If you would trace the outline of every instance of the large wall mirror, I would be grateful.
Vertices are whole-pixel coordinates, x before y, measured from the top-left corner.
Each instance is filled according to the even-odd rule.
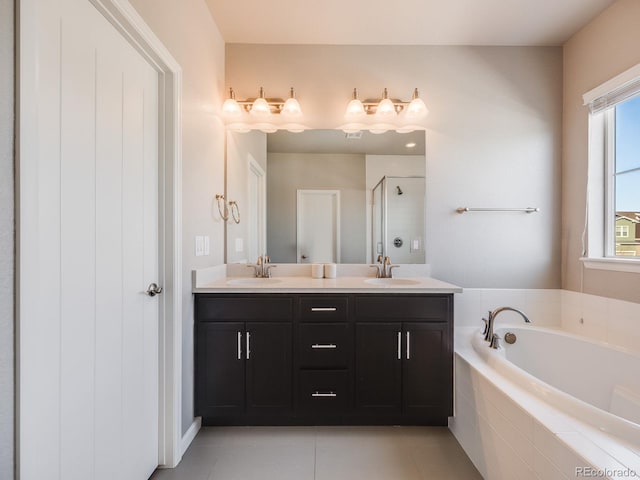
[[[379,255],[389,256],[394,263],[425,263],[425,133],[421,131],[403,134],[392,132],[376,135],[367,131],[350,135],[338,130],[310,130],[302,133],[279,132],[267,134],[255,131],[244,133],[228,132],[227,137],[227,199],[237,202],[240,210],[239,224],[231,217],[227,223],[226,263],[255,262],[258,256],[267,253],[273,263],[312,263],[316,262],[373,263]]]

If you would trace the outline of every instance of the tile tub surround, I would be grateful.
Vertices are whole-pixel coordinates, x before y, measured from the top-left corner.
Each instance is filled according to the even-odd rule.
[[[565,290],[547,289],[486,289],[464,288],[463,293],[454,295],[454,314],[456,327],[463,326],[474,326],[480,329],[482,316],[486,318],[488,311],[503,306],[511,306],[523,310],[536,325],[556,328],[634,351],[640,351],[640,304]],[[522,317],[512,312],[503,312],[498,318],[497,325],[512,323],[522,324]]]
[[[185,455],[181,464],[175,470],[157,470],[151,480],[424,480],[432,479],[455,480],[482,480],[480,475],[453,436],[446,427],[205,427],[200,432]]]
[[[450,428],[485,479],[519,478],[544,480],[576,478],[578,469],[606,470],[609,474],[598,478],[627,478],[635,472],[640,472],[640,453],[634,445],[624,443],[583,422],[549,405],[543,398],[524,389],[520,384],[500,373],[478,355],[470,344],[471,336],[477,335],[477,329],[460,327],[456,333],[455,379],[455,416],[450,419]]]

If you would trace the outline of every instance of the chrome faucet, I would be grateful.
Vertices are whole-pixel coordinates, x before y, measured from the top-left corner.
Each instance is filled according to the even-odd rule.
[[[264,256],[260,255],[255,264],[248,264],[247,267],[254,268],[254,274],[255,278],[271,278],[271,269],[277,266],[275,265],[271,265],[269,256],[265,255]]]
[[[531,320],[521,311],[512,307],[501,307],[489,312],[488,319],[483,319],[485,322],[484,336],[484,340],[489,342],[489,347],[495,349],[499,348],[499,339],[498,335],[494,333],[494,328],[495,320],[498,314],[504,311],[512,311],[517,313],[522,316],[526,323],[531,323]]]

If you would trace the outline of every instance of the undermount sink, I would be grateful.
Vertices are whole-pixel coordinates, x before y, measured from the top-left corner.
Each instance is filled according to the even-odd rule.
[[[402,278],[372,278],[365,280],[365,283],[376,285],[383,285],[381,286],[390,285],[416,285],[420,283],[419,281],[410,279]]]
[[[257,285],[276,284],[281,282],[281,279],[269,278],[248,277],[246,278],[239,278],[228,280],[227,283],[229,285]]]

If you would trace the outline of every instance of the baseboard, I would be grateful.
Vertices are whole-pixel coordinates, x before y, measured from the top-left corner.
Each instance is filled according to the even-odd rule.
[[[180,456],[182,457],[193,441],[200,429],[202,424],[202,417],[196,417],[191,425],[187,431],[186,431],[181,440],[181,447]]]

